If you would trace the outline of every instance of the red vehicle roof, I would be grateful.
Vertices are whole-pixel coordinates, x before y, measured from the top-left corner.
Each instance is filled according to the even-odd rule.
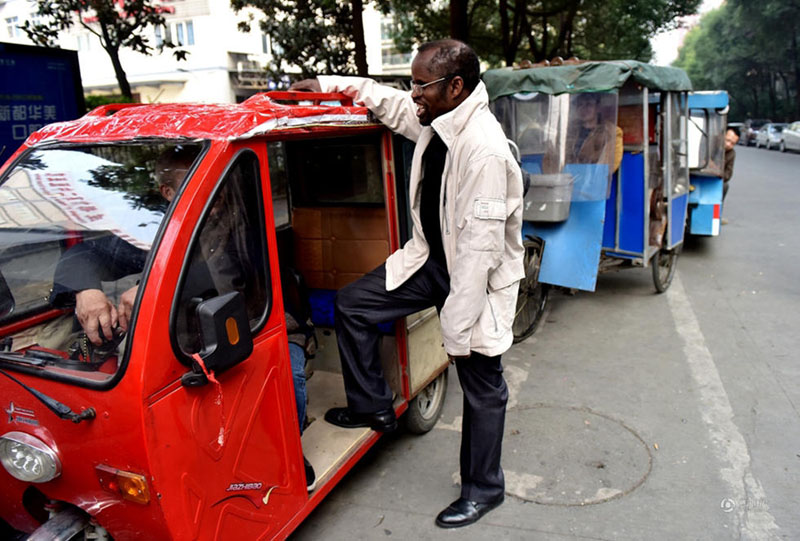
[[[272,130],[319,124],[363,124],[368,122],[366,107],[353,105],[350,98],[342,94],[333,94],[298,92],[272,92],[258,94],[239,104],[117,104],[98,107],[79,119],[47,125],[30,136],[27,142],[29,146],[50,141],[79,142],[113,141],[140,138],[225,139],[238,139],[266,133]],[[300,104],[284,104],[279,101],[300,101]],[[341,105],[325,105],[321,103],[338,101]]]

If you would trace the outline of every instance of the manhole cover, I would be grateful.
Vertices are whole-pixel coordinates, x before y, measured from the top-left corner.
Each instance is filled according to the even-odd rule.
[[[542,504],[576,506],[600,503],[625,495],[643,483],[650,471],[652,458],[648,447],[641,437],[619,421],[587,409],[540,405],[515,407],[507,412],[502,462],[506,480],[506,493],[525,500]]]

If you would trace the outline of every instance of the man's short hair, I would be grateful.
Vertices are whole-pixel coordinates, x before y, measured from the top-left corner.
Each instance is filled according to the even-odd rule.
[[[463,42],[452,39],[445,39],[424,43],[418,49],[418,54],[430,50],[436,50],[430,60],[430,69],[439,76],[458,75],[464,80],[465,87],[469,92],[473,91],[480,81],[480,66],[478,58],[473,49]]]
[[[726,133],[729,131],[733,132],[736,136],[738,138],[740,138],[740,132],[738,127],[730,126],[729,125],[726,129]]]

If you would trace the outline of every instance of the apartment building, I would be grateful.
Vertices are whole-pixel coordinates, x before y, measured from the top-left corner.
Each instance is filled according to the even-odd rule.
[[[121,62],[134,93],[140,102],[239,102],[255,93],[273,88],[275,83],[267,79],[264,68],[272,58],[272,44],[269,36],[264,35],[255,23],[249,33],[240,32],[236,24],[252,14],[257,20],[260,12],[254,10],[234,13],[228,0],[165,0],[161,3],[169,10],[164,13],[165,25],[147,30],[151,43],[156,45],[167,38],[188,52],[186,60],[177,61],[169,49],[148,56],[125,49],[120,51]],[[78,51],[83,85],[86,93],[118,93],[118,88],[111,62],[96,36],[78,24],[61,35],[59,46]],[[365,36],[370,74],[410,74],[410,55],[398,53],[389,37],[391,20],[368,5],[364,13]],[[35,3],[25,0],[0,0],[0,41],[25,44],[31,43],[19,27],[27,20],[32,20]]]

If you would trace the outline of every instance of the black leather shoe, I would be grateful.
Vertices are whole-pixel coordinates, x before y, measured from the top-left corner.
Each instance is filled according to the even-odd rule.
[[[494,501],[484,503],[471,501],[461,498],[452,503],[436,517],[436,525],[442,528],[456,528],[468,525],[477,521],[484,515],[501,504],[504,500],[504,495],[502,495]]]
[[[332,408],[325,413],[325,420],[330,423],[341,427],[348,428],[369,427],[376,431],[385,433],[394,431],[399,427],[394,410],[389,408],[372,413],[363,414],[354,412],[346,408]]]

